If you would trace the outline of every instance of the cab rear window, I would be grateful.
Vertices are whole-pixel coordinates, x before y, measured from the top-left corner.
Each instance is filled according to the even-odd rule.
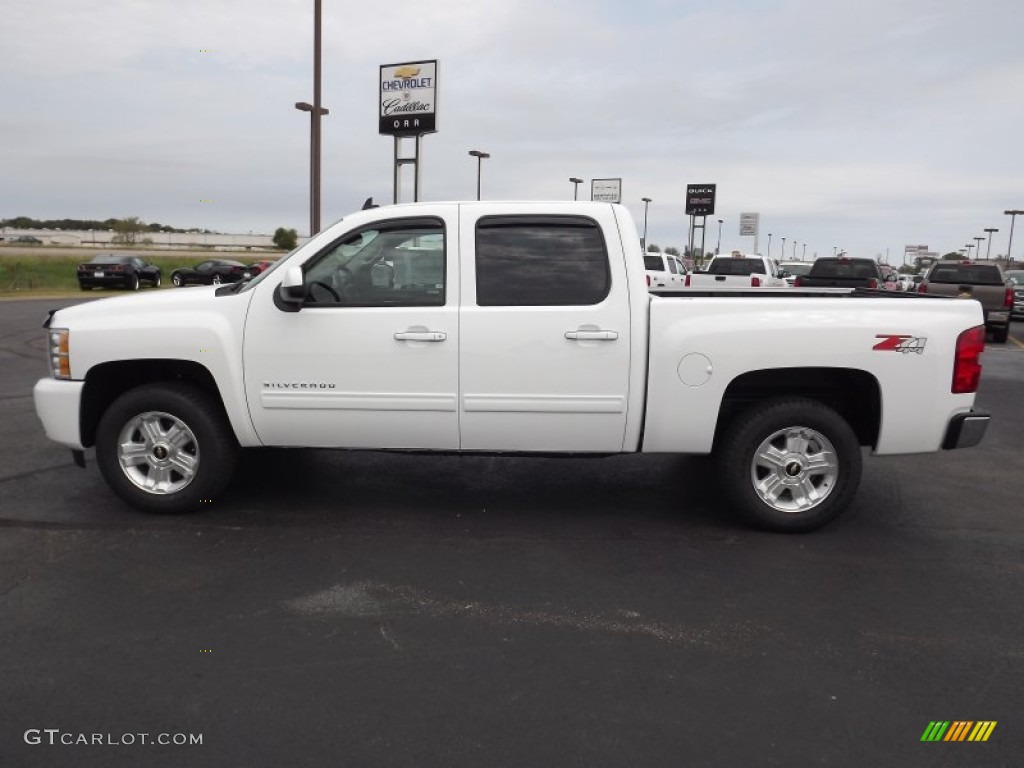
[[[664,271],[664,268],[661,256],[644,255],[644,259],[645,269],[649,271]]]
[[[929,282],[940,283],[957,283],[981,285],[1002,285],[1003,281],[997,267],[985,265],[952,265],[936,267],[928,278]]]
[[[764,274],[765,270],[764,262],[760,259],[732,258],[715,258],[709,266],[708,273],[717,275],[738,276],[750,275],[755,273]]]

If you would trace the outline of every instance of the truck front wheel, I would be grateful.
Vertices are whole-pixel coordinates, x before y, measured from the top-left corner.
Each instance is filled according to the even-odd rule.
[[[217,403],[202,390],[184,384],[151,384],[130,390],[114,401],[101,418],[96,433],[96,460],[106,483],[127,503],[149,512],[178,513],[191,511],[212,500],[229,483],[236,461],[237,445]]]
[[[783,532],[801,532],[816,529],[835,519],[849,504],[859,484],[862,468],[861,448],[853,430],[836,411],[815,400],[803,399],[784,399],[757,404],[736,417],[723,437],[719,458],[719,468],[725,491],[735,508],[756,527]]]

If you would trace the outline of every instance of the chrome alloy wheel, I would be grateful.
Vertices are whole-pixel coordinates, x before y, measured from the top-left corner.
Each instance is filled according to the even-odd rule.
[[[156,411],[149,411],[140,414],[128,421],[120,431],[117,450],[118,460],[124,474],[135,486],[151,494],[161,495],[177,493],[189,485],[196,476],[200,459],[198,442],[193,432],[183,421],[168,413]]]
[[[835,447],[824,435],[810,428],[794,426],[776,431],[762,442],[754,454],[750,469],[750,478],[756,492],[764,503],[776,510],[789,513],[804,512],[817,506],[827,498],[836,485],[839,474],[839,462]]]

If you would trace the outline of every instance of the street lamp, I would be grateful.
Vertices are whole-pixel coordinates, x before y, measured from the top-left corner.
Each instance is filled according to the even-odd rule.
[[[988,235],[988,243],[986,256],[986,260],[990,259],[991,252],[991,248],[992,234],[999,231],[998,228],[985,228],[984,230]]]
[[[771,247],[772,233],[768,233],[768,250],[767,255],[770,259],[771,253]]]
[[[294,105],[296,109],[310,113],[311,122],[310,145],[310,237],[316,235],[320,229],[320,177],[321,133],[320,120],[323,115],[329,114],[329,110],[321,106],[321,0],[314,0],[314,95],[313,104],[299,102]]]
[[[1015,219],[1016,215],[1024,214],[1024,210],[1006,210],[1003,214],[1011,216],[1011,228],[1007,253],[1007,269],[1012,265],[1012,257],[1011,253],[1012,249],[1012,243]]]
[[[965,244],[966,253],[966,257],[969,261],[970,257],[971,249],[975,247],[973,243],[969,244]]]
[[[642,251],[646,254],[647,225],[648,219],[648,207],[652,200],[650,197],[643,197],[641,201],[645,203],[644,214],[644,233],[642,239]]]
[[[783,237],[781,239],[782,243],[782,247],[781,251],[780,258],[784,260],[785,258],[785,249],[786,239],[787,238]]]
[[[795,262],[796,258],[796,252],[798,243],[794,239],[793,244],[793,259]]]
[[[806,249],[807,245],[805,242],[803,245],[802,258],[802,260],[806,261]]]
[[[716,246],[716,255],[720,253],[721,236],[722,230],[723,219],[718,219],[717,221],[719,226],[718,229],[718,238]]]
[[[481,178],[482,160],[490,157],[489,153],[477,150],[470,150],[467,155],[476,157],[478,161],[477,184],[477,193],[476,198],[479,202],[481,198]]]
[[[574,201],[578,200],[578,185],[583,183],[584,179],[574,177],[570,177],[569,180],[574,186]]]
[[[977,248],[975,252],[977,257],[980,258],[980,246],[981,242],[985,239],[984,236],[973,237],[977,244]]]
[[[834,257],[837,257],[837,246],[835,246],[833,247]]]

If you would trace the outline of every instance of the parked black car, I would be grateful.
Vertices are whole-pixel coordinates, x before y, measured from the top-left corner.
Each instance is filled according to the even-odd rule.
[[[143,282],[155,287],[159,287],[161,283],[161,272],[159,267],[147,262],[135,255],[99,254],[88,262],[80,264],[77,269],[77,278],[81,290],[89,290],[95,287],[111,287],[138,290]]]
[[[253,272],[250,268],[239,262],[230,260],[209,260],[201,263],[192,268],[179,268],[172,273],[171,279],[173,284],[179,287],[192,284],[213,285],[235,282],[252,276]]]

